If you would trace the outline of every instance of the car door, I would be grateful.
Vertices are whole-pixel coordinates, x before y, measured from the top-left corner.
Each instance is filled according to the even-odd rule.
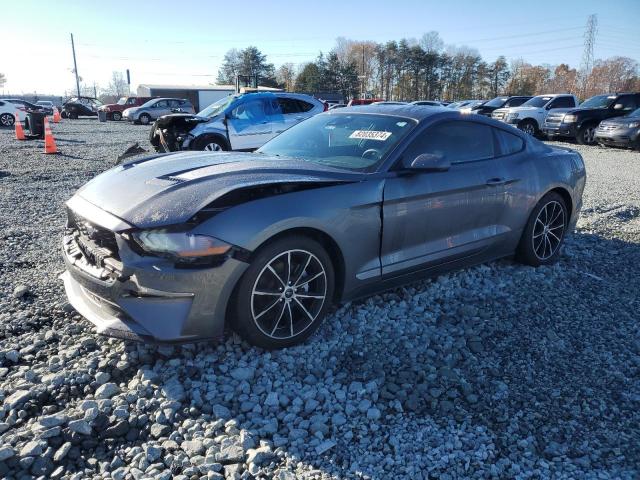
[[[153,104],[148,111],[152,118],[155,119],[159,118],[161,116],[171,113],[169,104],[169,100],[160,100]]]
[[[636,95],[620,95],[610,107],[613,114],[612,116],[623,116],[628,114],[638,108],[640,108],[640,96]]]
[[[452,164],[449,170],[442,172],[413,172],[409,175],[399,175],[388,179],[385,184],[383,207],[383,228],[381,250],[382,274],[392,276],[406,270],[420,269],[478,253],[488,248],[500,233],[497,225],[500,208],[504,201],[502,193],[503,185],[495,159],[495,146],[490,126],[472,121],[444,121],[429,127],[414,139],[403,154],[403,162],[409,162],[420,154],[430,154],[442,156]]]
[[[248,98],[233,108],[227,115],[227,124],[229,139],[232,150],[245,150],[258,148],[268,141],[272,135],[272,126],[267,115],[268,106],[265,99],[261,98]]]

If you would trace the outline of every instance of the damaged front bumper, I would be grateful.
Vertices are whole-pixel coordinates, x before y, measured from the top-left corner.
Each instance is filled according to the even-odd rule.
[[[205,123],[210,122],[209,118],[199,116],[190,114],[171,114],[160,117],[152,126],[149,139],[156,151],[166,153],[189,149],[191,143],[195,137],[192,130]]]
[[[177,268],[170,259],[141,255],[132,250],[120,235],[115,234],[119,249],[118,258],[100,258],[100,252],[88,251],[86,245],[80,245],[77,233],[64,236],[62,247],[66,270],[60,277],[63,281],[69,301],[78,312],[96,326],[98,333],[121,338],[167,342],[180,342],[216,338],[223,335],[225,314],[235,285],[249,264],[234,258],[228,258],[215,267]]]

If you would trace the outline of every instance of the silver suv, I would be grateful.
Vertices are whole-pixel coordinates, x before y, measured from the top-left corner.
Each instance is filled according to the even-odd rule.
[[[149,101],[138,107],[129,108],[124,110],[122,115],[124,119],[135,123],[139,123],[146,125],[162,116],[176,112],[180,112],[193,114],[196,111],[190,101],[185,99],[165,98],[156,98]]]
[[[219,100],[201,111],[197,115],[173,114],[159,118],[151,129],[150,140],[156,150],[164,152],[183,150],[207,150],[212,151],[235,150],[253,150],[260,147],[269,140],[290,127],[327,109],[326,105],[313,97],[308,95],[280,92],[254,92],[227,96]]]

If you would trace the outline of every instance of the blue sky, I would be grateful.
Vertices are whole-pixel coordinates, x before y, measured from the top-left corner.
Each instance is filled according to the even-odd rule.
[[[595,49],[596,59],[620,55],[640,60],[640,0],[599,0],[518,2],[514,0],[400,1],[265,1],[243,0],[238,2],[193,0],[120,1],[23,0],[4,2],[0,16],[4,41],[0,54],[0,69],[8,78],[4,93],[61,93],[74,87],[69,33],[74,32],[80,74],[87,84],[107,85],[112,71],[131,69],[133,88],[139,83],[213,84],[224,53],[229,49],[256,45],[276,66],[285,62],[300,63],[311,60],[320,52],[330,50],[338,37],[382,42],[403,37],[418,37],[430,30],[438,31],[446,44],[467,45],[478,49],[485,59],[491,61],[501,54],[511,58],[521,57],[532,63],[556,64],[564,62],[578,67],[581,59],[584,29],[588,14],[597,13],[599,25]]]

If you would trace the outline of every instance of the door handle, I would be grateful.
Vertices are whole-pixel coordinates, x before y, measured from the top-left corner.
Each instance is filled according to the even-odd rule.
[[[503,185],[507,183],[507,179],[501,178],[496,177],[494,178],[489,179],[486,181],[486,185],[491,186],[499,186]]]

